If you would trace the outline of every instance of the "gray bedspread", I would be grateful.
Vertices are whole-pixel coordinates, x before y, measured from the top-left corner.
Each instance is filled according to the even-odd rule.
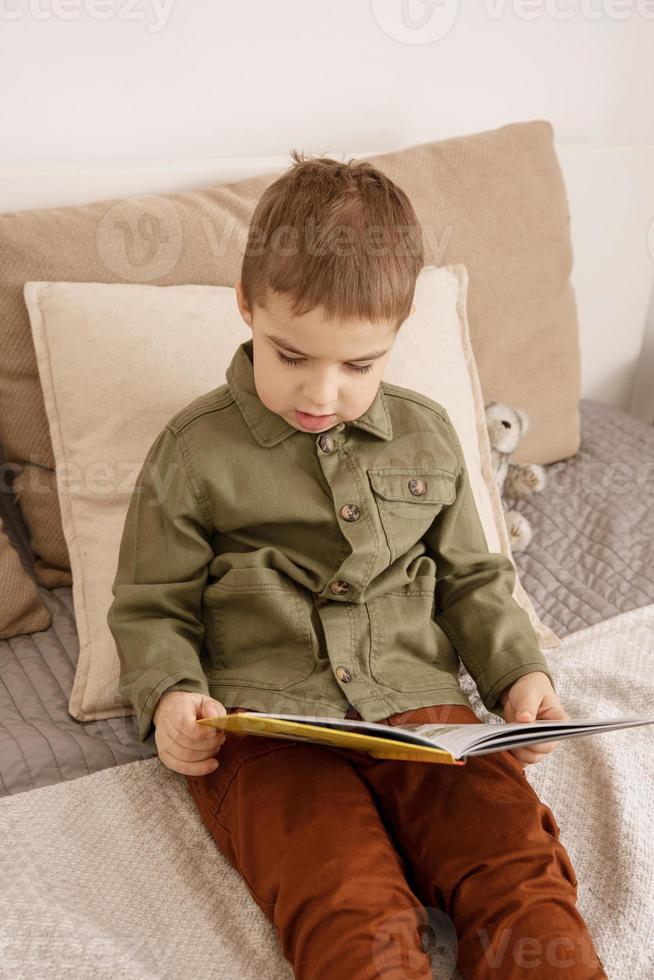
[[[582,444],[576,456],[546,467],[548,483],[543,492],[514,504],[532,523],[533,539],[526,552],[515,556],[519,573],[541,619],[562,637],[625,611],[654,602],[654,429],[621,412],[591,400],[581,400]],[[86,775],[109,767],[156,755],[154,737],[140,744],[132,716],[80,724],[67,711],[78,652],[71,588],[39,589],[53,616],[52,626],[45,631],[0,642],[0,797]],[[28,571],[32,568],[27,531],[17,508],[10,499],[1,501],[6,528]]]
[[[654,602],[654,427],[596,401],[580,401],[581,424],[581,445],[577,455],[545,467],[548,482],[543,492],[511,504],[528,518],[533,527],[533,538],[525,552],[514,557],[523,584],[541,620],[561,637],[622,613]]]

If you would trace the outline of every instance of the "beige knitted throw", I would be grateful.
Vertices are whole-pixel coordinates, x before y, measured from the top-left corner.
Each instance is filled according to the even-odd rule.
[[[35,977],[64,978],[128,977],[132,980],[202,975],[233,980],[292,978],[292,968],[283,956],[274,930],[200,821],[182,776],[167,770],[157,758],[111,768],[76,780],[0,799],[0,977],[17,980]],[[654,974],[654,727],[644,727],[570,739],[539,764],[525,768],[532,786],[555,814],[579,879],[578,900],[610,979],[649,980]],[[559,694],[572,718],[654,715],[654,604],[618,616],[566,637],[560,648],[547,652]],[[454,977],[452,947],[433,956],[434,977]],[[462,671],[462,684],[482,721],[499,721],[482,707],[468,674]]]

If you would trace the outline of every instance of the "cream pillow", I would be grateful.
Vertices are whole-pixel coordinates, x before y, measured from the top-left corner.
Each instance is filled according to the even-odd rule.
[[[33,281],[25,283],[24,291],[56,464],[57,488],[73,576],[73,596],[80,650],[68,711],[80,722],[134,713],[118,695],[119,661],[107,622],[120,541],[130,495],[148,448],[167,421],[194,398],[222,384],[236,347],[252,335],[239,314],[234,288],[224,286],[120,284]],[[492,473],[481,391],[471,348],[465,310],[468,280],[465,266],[424,267],[416,286],[416,312],[400,331],[384,379],[423,392],[446,407],[459,434],[489,548],[510,555],[508,534]],[[538,620],[525,592],[518,584],[514,595],[529,614],[542,647],[558,646],[561,640]]]

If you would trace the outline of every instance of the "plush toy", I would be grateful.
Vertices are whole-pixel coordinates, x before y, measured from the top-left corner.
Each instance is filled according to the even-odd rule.
[[[532,533],[531,525],[525,516],[516,510],[510,510],[505,507],[503,498],[521,498],[542,490],[546,482],[546,475],[543,466],[536,464],[516,464],[511,461],[511,454],[516,448],[521,438],[529,429],[529,418],[525,410],[513,407],[503,403],[491,402],[485,405],[485,411],[491,449],[493,472],[502,503],[513,552],[520,552],[525,550],[531,541]]]

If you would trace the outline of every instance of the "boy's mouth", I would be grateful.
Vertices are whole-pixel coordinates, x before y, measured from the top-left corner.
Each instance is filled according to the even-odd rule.
[[[312,430],[316,430],[331,426],[336,417],[334,414],[317,416],[294,410],[295,419],[304,427]]]

